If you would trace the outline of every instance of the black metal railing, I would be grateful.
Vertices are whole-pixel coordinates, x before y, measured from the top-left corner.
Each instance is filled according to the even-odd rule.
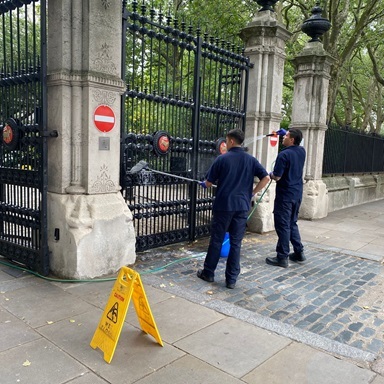
[[[202,179],[210,165],[218,154],[218,143],[231,128],[243,128],[245,124],[245,110],[249,69],[251,65],[242,48],[209,35],[157,10],[147,8],[144,3],[133,1],[128,4],[124,0],[123,19],[123,76],[127,85],[122,107],[122,180],[123,194],[133,214],[135,228],[137,232],[137,249],[141,250],[170,243],[208,235],[210,231],[211,208],[214,197],[213,191],[199,191],[197,183],[190,183],[149,171],[133,176],[129,174],[130,169],[141,160],[147,161],[152,169],[197,180]],[[168,147],[166,151],[159,150],[158,139],[162,134],[168,138]]]
[[[323,176],[346,174],[373,173],[384,172],[384,138],[378,135],[366,134],[339,127],[329,126],[325,134],[323,166]]]

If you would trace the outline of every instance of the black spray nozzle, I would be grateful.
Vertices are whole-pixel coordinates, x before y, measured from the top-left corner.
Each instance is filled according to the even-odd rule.
[[[285,136],[287,131],[284,129],[279,129],[278,131],[274,131],[271,133],[266,135],[267,137],[274,136]]]

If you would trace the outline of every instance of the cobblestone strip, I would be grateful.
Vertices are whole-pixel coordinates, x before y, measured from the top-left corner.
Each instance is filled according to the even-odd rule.
[[[224,282],[225,259],[220,260],[213,285],[207,284],[196,277],[196,270],[202,266],[204,257],[204,246],[200,243],[198,247],[184,246],[173,246],[139,255],[137,268],[142,271],[159,267],[182,258],[181,262],[173,263],[155,274],[168,281],[200,294],[206,294],[207,301],[215,299],[222,301],[294,327],[373,354],[382,354],[384,350],[384,308],[383,267],[380,263],[336,251],[320,249],[312,245],[306,245],[307,260],[304,264],[291,263],[287,269],[265,265],[265,257],[274,255],[274,241],[272,237],[260,242],[260,236],[248,235],[244,242],[242,252],[242,273],[234,290],[225,289]]]

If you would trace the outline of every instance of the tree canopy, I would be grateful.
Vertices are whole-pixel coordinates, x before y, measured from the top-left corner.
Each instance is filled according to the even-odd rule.
[[[323,16],[331,22],[331,28],[322,38],[324,48],[335,60],[331,72],[327,119],[329,123],[335,123],[361,131],[380,133],[384,122],[383,88],[384,84],[384,62],[380,60],[384,52],[382,41],[384,37],[384,2],[380,0],[324,0],[318,3],[323,9]],[[241,29],[245,27],[260,8],[254,0],[217,0],[213,1],[197,0],[153,0],[153,7],[176,15],[179,19],[184,20],[200,27],[202,31],[231,40],[237,40]],[[290,60],[298,54],[309,39],[301,30],[302,23],[311,16],[315,1],[311,2],[304,0],[286,0],[276,3],[275,10],[279,21],[293,34],[286,48],[287,58],[284,82],[283,109],[284,119],[289,124],[293,87],[293,69]]]

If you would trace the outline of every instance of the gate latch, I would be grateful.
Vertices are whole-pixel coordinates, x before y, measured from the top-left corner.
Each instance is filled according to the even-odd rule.
[[[40,132],[41,137],[55,138],[58,137],[58,131],[56,130],[51,130],[49,131],[45,131],[41,133]]]

